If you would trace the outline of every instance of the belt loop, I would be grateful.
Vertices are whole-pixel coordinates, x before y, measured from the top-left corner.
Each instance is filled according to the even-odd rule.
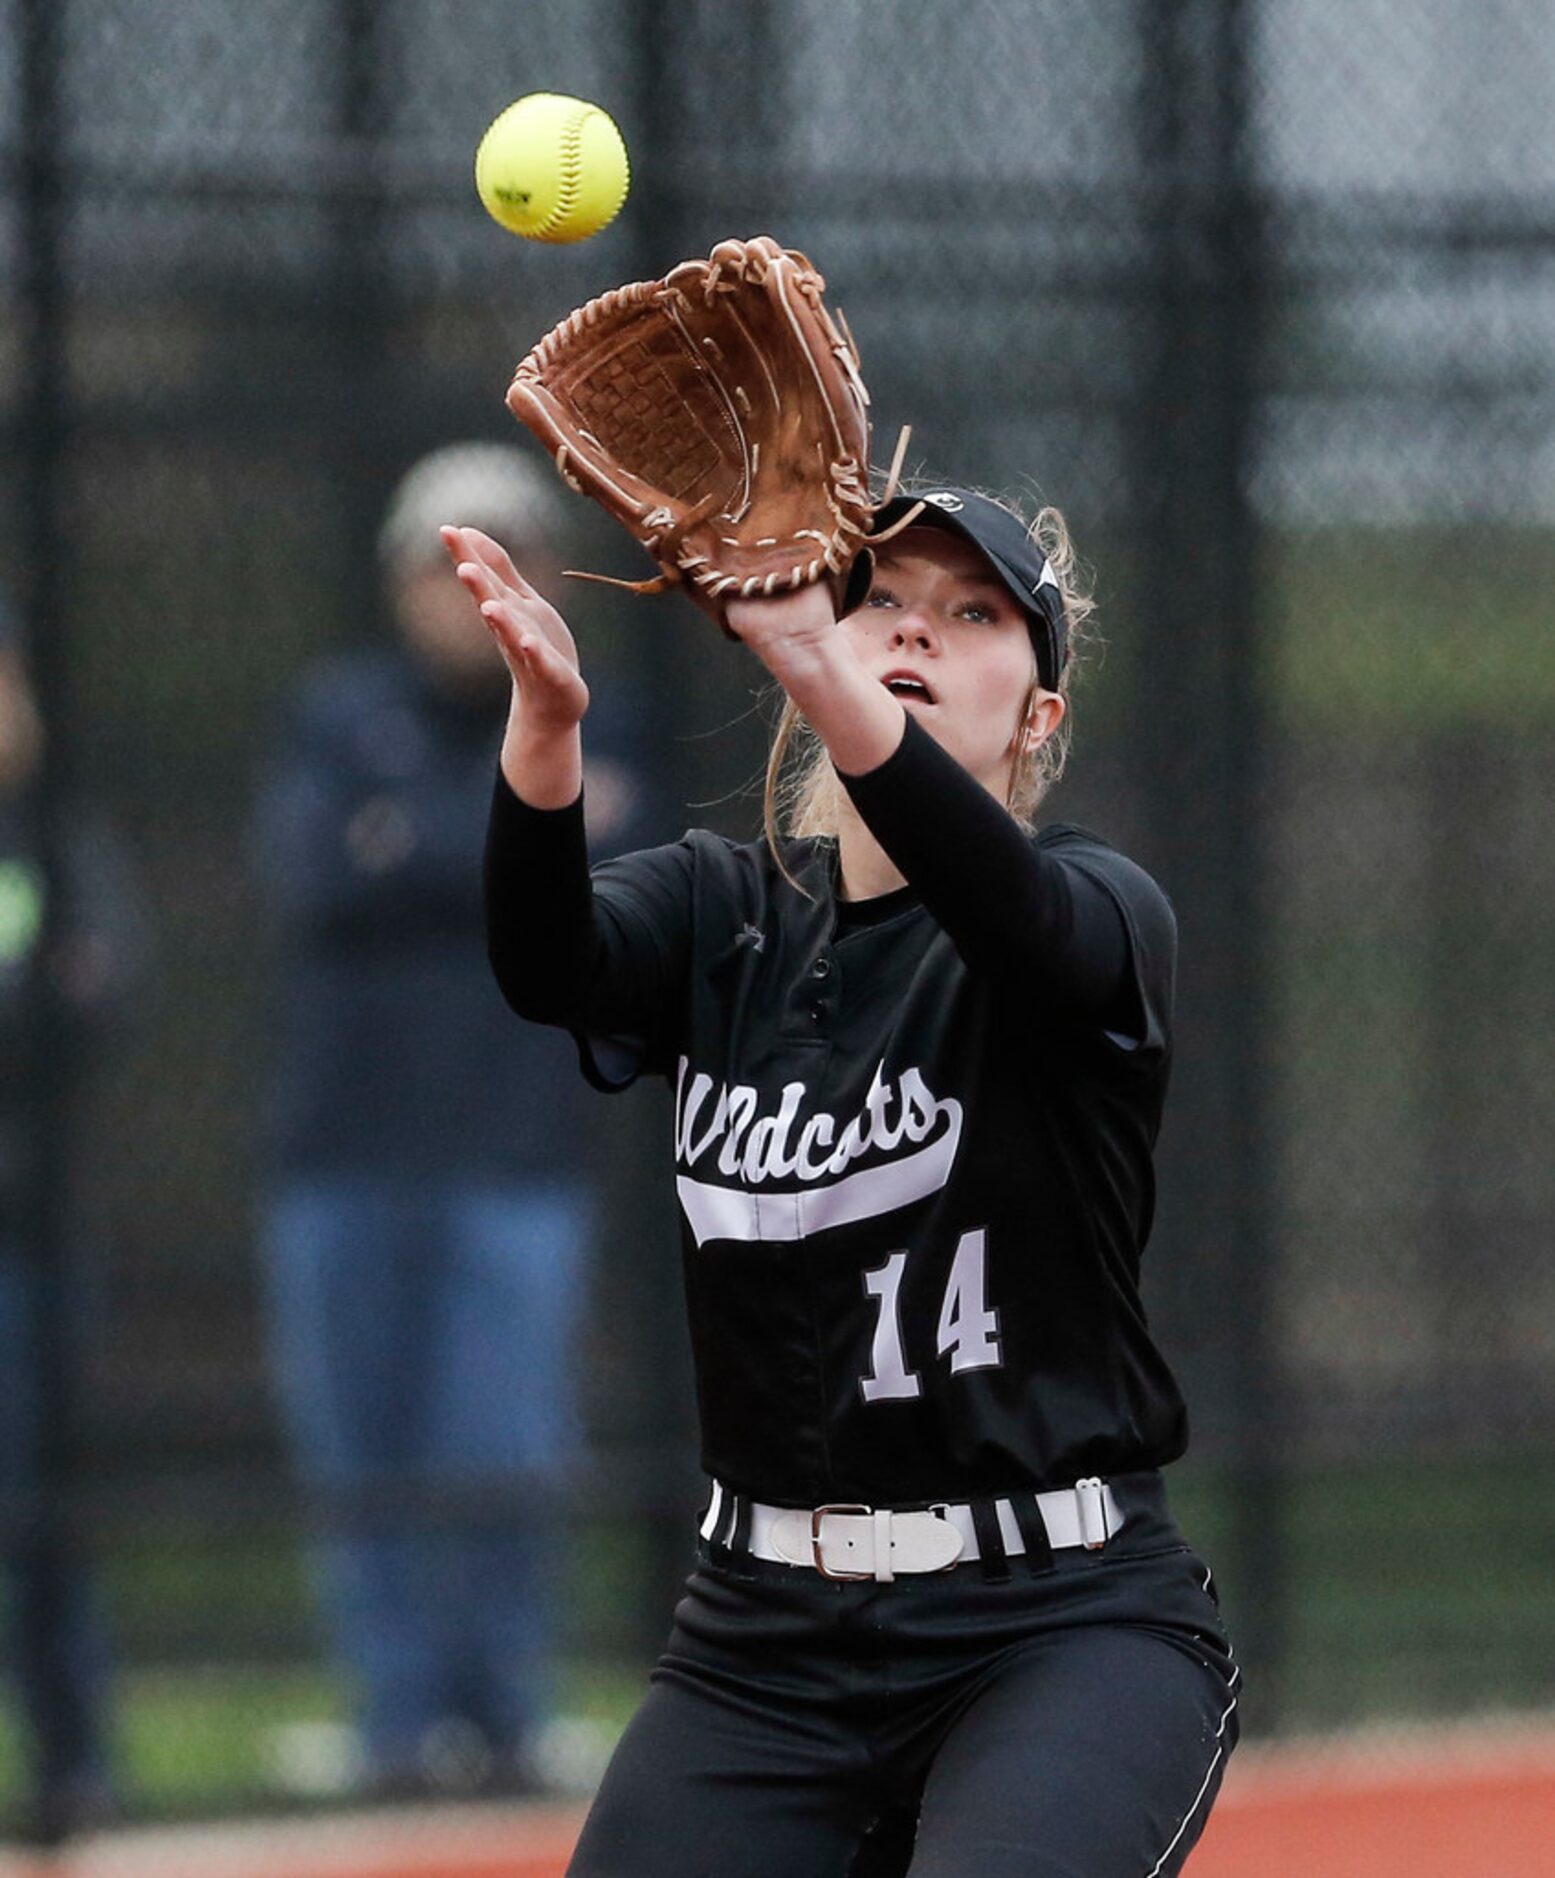
[[[1011,1494],[1010,1503],[1023,1540],[1027,1569],[1032,1576],[1037,1576],[1052,1570],[1054,1562],[1052,1545],[1034,1493]]]
[[[749,1557],[753,1502],[746,1494],[734,1495],[735,1513],[728,1541],[731,1550],[743,1557]]]
[[[874,1566],[874,1577],[877,1582],[886,1583],[893,1581],[895,1576],[891,1553],[891,1535],[892,1515],[889,1510],[876,1508],[873,1512]]]
[[[992,1502],[986,1499],[974,1499],[969,1504],[979,1550],[982,1575],[988,1583],[1006,1582],[1010,1576],[1010,1569],[996,1510]]]
[[[726,1568],[731,1564],[735,1536],[739,1528],[742,1504],[748,1509],[748,1498],[730,1490],[725,1493],[725,1501],[710,1537],[710,1549],[713,1562]],[[750,1515],[747,1509],[745,1516],[747,1532]]]
[[[1102,1483],[1096,1476],[1076,1481],[1075,1491],[1082,1544],[1086,1550],[1098,1550],[1104,1547],[1109,1537]]]

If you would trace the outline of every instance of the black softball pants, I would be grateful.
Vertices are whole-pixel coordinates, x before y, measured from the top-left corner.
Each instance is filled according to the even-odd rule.
[[[647,1697],[613,1757],[569,1870],[572,1878],[1068,1878],[1161,1878],[1180,1871],[1202,1829],[1236,1735],[1237,1674],[1205,1567],[1183,1543],[1158,1493],[1099,1554],[1065,1549],[1037,1576],[1012,1558],[1008,1577],[991,1582],[978,1563],[885,1584],[830,1582],[806,1570],[707,1553],[689,1582]]]

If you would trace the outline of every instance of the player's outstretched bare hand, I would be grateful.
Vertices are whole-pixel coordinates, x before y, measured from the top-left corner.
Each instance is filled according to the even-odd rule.
[[[579,724],[589,706],[589,690],[581,676],[575,640],[561,615],[518,572],[505,548],[481,531],[472,527],[446,526],[439,533],[460,580],[474,598],[513,679],[523,717],[533,730],[562,731]]]

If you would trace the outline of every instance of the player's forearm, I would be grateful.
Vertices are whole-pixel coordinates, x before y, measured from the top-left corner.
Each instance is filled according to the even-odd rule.
[[[1030,840],[1003,806],[918,725],[909,725],[898,751],[872,774],[843,774],[844,785],[870,831],[975,969],[1018,980],[1076,1013],[1104,1013],[1124,989],[1129,950],[1120,912],[1106,893]]]
[[[582,799],[555,810],[539,810],[519,799],[500,775],[494,781],[483,868],[488,954],[497,982],[509,1006],[522,1018],[604,1037],[647,1037],[661,1026],[686,972],[689,941],[689,882],[684,900],[672,889],[665,895],[662,850],[655,874],[652,855],[619,858],[616,872],[641,859],[660,885],[655,895],[638,880],[635,918],[620,915],[621,881],[617,878],[617,909],[603,903],[590,873]],[[651,901],[652,914],[643,914],[644,899]]]
[[[889,759],[901,743],[907,716],[901,704],[863,669],[849,646],[839,638],[838,646],[810,660],[783,683],[785,689],[825,747],[836,769],[847,775],[867,775]]]
[[[532,808],[543,810],[564,809],[579,799],[584,784],[580,727],[577,723],[555,727],[536,722],[533,712],[526,712],[516,689],[501,752],[501,769],[506,782],[520,800]]]
[[[899,702],[866,671],[837,623],[828,591],[816,584],[793,593],[757,601],[732,603],[728,610],[731,627],[782,686],[826,748],[835,766],[848,775],[863,775],[885,762],[901,743],[907,715]]]
[[[597,948],[582,805],[579,799],[550,810],[524,800],[503,774],[494,790],[484,858],[483,878],[488,954],[499,985],[511,1009],[534,1022],[567,1023],[582,1005]]]

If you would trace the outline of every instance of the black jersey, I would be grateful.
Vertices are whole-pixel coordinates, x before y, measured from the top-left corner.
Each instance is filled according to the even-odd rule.
[[[1145,873],[1091,834],[1060,825],[1029,841],[969,778],[949,821],[962,840],[952,866],[858,907],[837,902],[830,843],[792,843],[785,855],[804,892],[785,882],[766,847],[693,832],[678,844],[606,863],[579,889],[576,862],[549,861],[552,939],[570,930],[571,986],[551,1002],[534,991],[535,958],[503,958],[518,921],[494,914],[493,949],[510,999],[579,1030],[589,1073],[605,1087],[660,1073],[674,1088],[674,1156],[706,1469],[730,1487],[771,1503],[902,1505],[997,1494],[1154,1467],[1182,1452],[1186,1431],[1179,1393],[1148,1332],[1137,1283],[1153,1207],[1152,1154],[1167,1076],[1175,927],[1167,901]],[[878,834],[871,793],[891,790],[897,812],[964,773],[912,726],[893,767],[849,787]],[[529,868],[560,827],[499,793],[489,878]],[[1087,955],[1113,943],[1119,980],[1099,1001],[1086,982]],[[1009,913],[1037,878],[1027,917]]]

